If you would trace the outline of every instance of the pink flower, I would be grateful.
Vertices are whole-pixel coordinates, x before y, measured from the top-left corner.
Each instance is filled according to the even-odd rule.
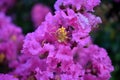
[[[36,28],[45,20],[45,16],[50,12],[51,12],[50,8],[49,8],[46,6],[42,4],[35,4],[32,9],[31,13],[31,17],[34,24],[35,29]]]
[[[58,0],[55,5],[56,10],[54,16],[50,13],[48,13],[46,17],[44,22],[33,32],[28,34],[25,38],[22,53],[23,51],[23,56],[28,56],[30,57],[24,57],[26,58],[21,65],[21,67],[18,67],[15,72],[19,75],[20,72],[21,74],[21,71],[25,73],[25,76],[23,75],[22,74],[23,80],[29,78],[25,77],[28,76],[32,76],[32,80],[34,78],[38,80],[50,80],[48,79],[55,80],[94,80],[92,79],[99,80],[106,80],[110,79],[110,74],[113,70],[113,67],[109,58],[106,51],[104,49],[97,46],[93,44],[91,38],[89,34],[93,28],[97,26],[100,22],[101,24],[101,19],[98,17],[87,11],[93,11],[93,8],[97,5],[98,5],[100,1],[99,0],[93,1],[88,0],[84,1],[80,0],[67,0],[69,1],[63,0]],[[84,7],[85,9],[84,14],[80,10]],[[33,75],[32,72],[36,72]]]
[[[22,47],[24,36],[22,33],[22,32],[21,28],[20,28],[12,23],[10,20],[11,19],[6,16],[4,15],[6,14],[0,14],[0,23],[1,21],[0,26],[0,55],[3,57],[4,56],[3,60],[5,61],[9,61],[9,65],[12,61],[16,60],[18,54],[19,54]]]
[[[25,41],[24,39],[23,52],[33,54],[39,54],[43,48],[42,47],[45,43],[49,43],[55,45],[63,44],[73,46],[74,43],[76,42],[78,45],[78,41],[82,46],[89,44],[91,42],[90,39],[89,34],[91,30],[92,26],[89,23],[89,18],[88,18],[82,14],[79,13],[79,15],[75,14],[73,10],[68,9],[67,12],[67,14],[62,11],[57,11],[55,15],[53,17],[53,15],[49,13],[46,17],[45,23],[44,21],[35,32],[31,33],[30,33],[27,35]],[[82,40],[79,40],[80,39]]]

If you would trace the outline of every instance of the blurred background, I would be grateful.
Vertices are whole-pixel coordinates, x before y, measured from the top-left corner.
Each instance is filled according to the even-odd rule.
[[[94,14],[101,17],[103,22],[103,23],[98,26],[100,27],[96,29],[92,32],[91,33],[92,38],[94,43],[100,46],[101,47],[103,47],[108,50],[107,51],[111,59],[115,69],[113,73],[112,72],[112,76],[111,80],[120,80],[120,0],[102,0],[101,5],[95,8],[96,12]],[[40,25],[43,20],[44,22],[45,15],[49,12],[54,12],[54,6],[55,0],[0,0],[0,11],[5,12],[5,13],[7,16],[11,16],[12,18],[13,23],[14,23],[22,28],[24,35],[25,35],[30,32],[32,32],[36,29],[38,25]],[[41,16],[38,15],[42,15],[42,19]]]

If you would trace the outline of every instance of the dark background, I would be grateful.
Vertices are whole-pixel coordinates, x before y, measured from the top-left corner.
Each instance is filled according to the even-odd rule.
[[[101,5],[95,8],[96,12],[95,13],[96,15],[101,17],[103,22],[100,26],[99,24],[99,28],[94,30],[95,31],[91,32],[91,37],[92,35],[93,42],[101,47],[105,47],[103,48],[107,49],[108,55],[109,55],[111,59],[115,69],[113,73],[112,72],[112,76],[111,80],[120,80],[120,2],[116,2],[113,0],[102,0]],[[30,12],[32,7],[33,7],[34,4],[38,3],[42,3],[46,5],[52,9],[53,12],[54,10],[53,6],[55,1],[56,0],[16,0],[16,2],[14,6],[12,7],[14,8],[12,8],[7,11],[7,15],[8,15],[12,16],[13,20],[13,22],[19,26],[23,29],[23,33],[26,34],[30,32],[33,32],[34,30],[33,24],[31,20]]]

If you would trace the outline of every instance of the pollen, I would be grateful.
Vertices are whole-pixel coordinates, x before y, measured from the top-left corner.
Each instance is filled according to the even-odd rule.
[[[59,42],[64,42],[68,37],[67,36],[67,32],[64,27],[62,27],[58,29],[57,32],[57,37]]]

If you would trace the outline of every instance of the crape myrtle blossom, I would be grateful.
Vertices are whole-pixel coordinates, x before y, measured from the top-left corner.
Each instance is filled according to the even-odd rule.
[[[93,8],[99,4],[101,2],[98,0],[66,0],[58,0],[55,5],[56,10],[54,16],[50,13],[48,13],[46,17],[44,22],[33,32],[32,33],[28,33],[24,40],[23,49],[22,51],[23,55],[27,56],[25,60],[26,61],[20,62],[23,63],[19,65],[13,73],[17,75],[19,79],[25,80],[29,79],[38,80],[95,80],[109,80],[111,76],[110,77],[110,73],[114,70],[110,59],[107,54],[106,50],[97,46],[92,43],[91,38],[89,34],[93,29],[95,27],[100,23],[101,23],[101,19],[98,17],[89,12],[89,11],[93,11]],[[84,12],[78,11],[80,10],[84,8],[85,10]],[[25,72],[25,75],[21,74]]]
[[[38,73],[33,75],[36,76],[37,80],[44,80],[57,79],[64,80],[65,78],[69,80],[88,80],[89,76],[94,77],[91,79],[97,78],[95,79],[99,79],[108,80],[110,77],[110,73],[113,69],[109,57],[108,60],[108,66],[110,66],[110,68],[103,64],[104,63],[105,60],[102,60],[103,62],[101,65],[97,64],[100,62],[98,61],[94,62],[95,59],[96,61],[96,57],[94,60],[94,57],[101,55],[100,57],[101,59],[103,54],[104,54],[106,58],[107,55],[106,52],[97,52],[97,47],[96,49],[93,45],[92,48],[91,47],[92,43],[90,38],[88,38],[92,27],[92,25],[87,24],[85,24],[89,26],[82,27],[80,26],[85,26],[78,23],[80,23],[80,19],[78,19],[78,16],[74,15],[74,13],[71,9],[68,15],[67,15],[62,11],[57,11],[55,15],[54,16],[49,13],[46,18],[46,21],[42,23],[35,32],[31,33],[29,33],[26,37],[24,41],[23,50],[21,51],[25,54],[28,54],[34,57],[35,56],[39,56],[39,59],[45,59],[44,65],[45,64],[47,65],[45,70],[43,70],[37,66],[38,65],[37,63],[36,67],[34,71]],[[91,18],[92,17],[88,18],[86,16],[85,20],[87,19],[88,23],[91,19],[95,19],[95,17]],[[104,76],[104,74],[102,74],[102,69],[104,73],[104,69],[105,70],[107,75],[108,76]],[[98,70],[100,66],[101,66],[105,66],[99,70]],[[96,54],[92,54],[95,52],[96,51]],[[77,48],[78,50],[76,51],[75,49]],[[89,61],[91,63],[88,65]],[[84,22],[83,17],[82,21]],[[90,50],[92,49],[93,47],[93,51]],[[84,60],[84,59],[88,59],[89,60]],[[80,15],[81,15],[84,17],[81,13]],[[68,78],[65,76],[69,76]],[[71,36],[67,35],[70,34]],[[99,46],[98,49],[99,51]],[[90,55],[89,57],[87,56]],[[94,64],[97,63],[96,65]],[[87,35],[87,39],[86,37]],[[89,48],[90,45],[90,49]],[[83,49],[83,53],[82,51]],[[90,69],[89,67],[90,65]],[[95,73],[94,71],[95,69]]]
[[[35,4],[32,9],[31,12],[31,18],[35,28],[36,28],[45,20],[45,16],[50,12],[51,12],[50,8],[42,4],[38,3],[39,4]]]
[[[46,22],[43,23],[35,32],[31,33],[29,33],[24,41],[24,43],[23,48],[24,46],[23,52],[34,54],[38,54],[39,53],[43,50],[45,49],[44,46],[44,44],[49,43],[55,45],[63,44],[66,45],[70,45],[72,48],[72,46],[74,45],[71,45],[76,43],[75,41],[76,39],[72,41],[72,33],[74,32],[76,34],[75,32],[78,32],[79,31],[78,27],[77,22],[73,24],[73,27],[72,27],[72,23],[70,23],[71,24],[70,26],[68,25],[69,23],[67,22],[69,20],[63,19],[65,18],[61,16],[61,12],[59,15],[59,11],[55,16],[50,15],[52,14],[47,14],[49,15],[45,18],[47,19]],[[86,32],[84,32],[85,36],[89,34]],[[71,30],[70,32],[69,30],[70,28]],[[74,24],[76,26],[74,27]],[[76,28],[77,29],[73,29],[75,28]],[[68,32],[67,30],[68,29]]]
[[[101,22],[101,21],[98,17],[97,20],[95,16],[94,15],[91,19],[91,17],[87,18],[85,14],[85,17],[84,15],[79,13],[79,15],[76,15],[73,10],[69,9],[68,10],[67,14],[66,14],[62,11],[56,11],[55,15],[53,16],[50,12],[46,17],[46,21],[42,23],[36,31],[32,33],[29,33],[24,41],[24,43],[23,47],[24,47],[23,51],[25,51],[27,53],[36,54],[41,53],[39,52],[43,49],[42,46],[46,43],[51,43],[55,45],[59,44],[63,44],[68,45],[72,47],[77,45],[78,44],[84,46],[85,46],[92,42],[91,41],[89,34],[90,33],[93,26],[93,25],[96,26],[96,24]],[[96,22],[96,23],[92,21],[93,20],[97,21]],[[92,15],[91,13],[90,15]],[[88,14],[87,16],[89,16]],[[91,25],[90,23],[91,21]]]
[[[0,13],[0,54],[1,60],[0,58],[0,63],[5,63],[3,62],[8,61],[10,63],[16,59],[18,54],[19,54],[22,47],[24,37],[20,28],[11,22],[10,18],[9,18],[2,13]]]
[[[14,75],[4,74],[0,74],[0,80],[19,80],[13,76]]]

